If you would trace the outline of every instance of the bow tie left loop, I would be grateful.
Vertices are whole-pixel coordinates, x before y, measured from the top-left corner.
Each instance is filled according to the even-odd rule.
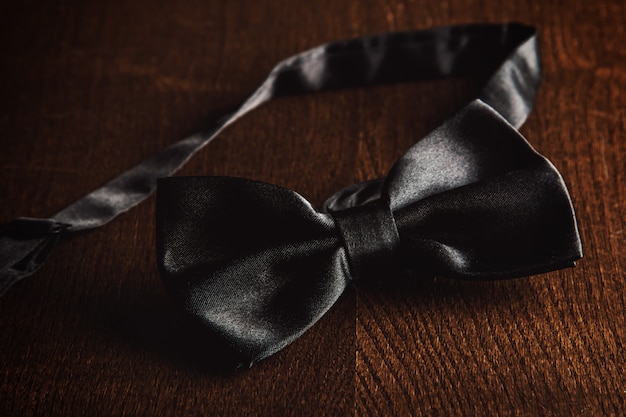
[[[189,316],[221,339],[241,360],[240,366],[256,362],[285,347],[321,318],[343,293],[349,281],[349,268],[346,254],[331,215],[317,211],[297,193],[277,186],[238,178],[222,177],[172,177],[160,179],[157,197],[157,243],[160,272],[168,289],[175,300]]]

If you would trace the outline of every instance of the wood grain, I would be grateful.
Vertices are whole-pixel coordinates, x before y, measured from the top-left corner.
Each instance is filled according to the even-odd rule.
[[[0,17],[0,174],[0,223],[18,216],[44,216],[52,214],[120,172],[229,111],[259,83],[276,62],[299,51],[331,40],[380,32],[471,22],[520,21],[538,26],[544,75],[535,110],[522,130],[532,145],[552,160],[567,182],[578,216],[586,256],[576,268],[510,281],[471,284],[437,279],[394,290],[352,287],[320,322],[288,348],[248,370],[225,375],[204,366],[213,348],[179,320],[160,283],[154,262],[154,198],[99,230],[62,242],[43,269],[0,298],[0,416],[167,416],[172,415],[265,416],[554,415],[623,415],[626,411],[625,225],[626,219],[626,92],[625,5],[621,0],[508,2],[483,0],[415,1],[219,1],[27,0],[5,4]],[[470,81],[451,80],[326,93],[304,98],[286,98],[270,103],[229,128],[182,170],[181,175],[230,175],[259,179],[295,189],[317,204],[346,184],[383,175],[408,147],[470,99],[476,88]]]

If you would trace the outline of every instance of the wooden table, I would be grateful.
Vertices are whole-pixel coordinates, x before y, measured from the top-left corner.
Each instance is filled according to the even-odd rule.
[[[196,131],[240,102],[280,59],[323,42],[375,33],[471,22],[520,21],[538,26],[544,74],[535,109],[522,132],[562,173],[572,194],[586,255],[576,268],[510,281],[462,284],[442,279],[417,284],[411,289],[378,291],[365,287],[351,288],[317,325],[287,348],[250,369],[229,374],[205,368],[202,357],[211,351],[180,321],[163,288],[154,262],[154,197],[103,228],[62,242],[44,267],[0,299],[0,416],[264,416],[545,415],[624,415],[626,411],[625,227],[626,211],[626,8],[622,0],[497,2],[473,0],[426,1],[146,1],[23,1],[4,5],[0,17],[0,139],[0,223],[18,216],[47,216],[174,141]],[[295,189],[317,204],[345,185],[383,175],[409,146],[469,100],[477,87],[468,81],[446,80],[326,93],[274,101],[229,128],[181,171],[181,175],[229,175],[258,179]]]

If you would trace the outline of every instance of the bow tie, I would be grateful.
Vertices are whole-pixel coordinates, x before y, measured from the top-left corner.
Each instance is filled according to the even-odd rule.
[[[327,44],[291,57],[277,65],[260,87],[235,111],[207,130],[180,141],[126,172],[47,219],[18,219],[6,225],[0,240],[0,293],[41,266],[60,234],[69,234],[98,227],[147,198],[157,186],[157,250],[160,272],[169,292],[180,307],[207,332],[220,340],[234,355],[238,365],[251,365],[288,345],[315,323],[333,305],[352,280],[388,282],[427,275],[466,279],[498,279],[524,276],[574,265],[582,252],[573,209],[564,181],[551,162],[536,152],[517,130],[530,113],[540,75],[534,28],[517,24],[497,25],[463,25],[416,32],[392,33]],[[269,184],[232,177],[168,177],[228,125],[271,98],[335,88],[475,74],[490,75],[479,97],[413,146],[393,166],[385,178],[354,185],[332,195],[318,211],[298,193]]]
[[[577,232],[567,190],[557,170],[543,157],[534,151],[512,126],[485,104],[478,100],[411,148],[395,165],[384,181],[364,183],[342,191],[328,200],[320,212],[296,192],[265,183],[230,177],[175,177],[159,180],[157,199],[157,253],[162,276],[175,298],[186,311],[234,348],[245,362],[254,363],[286,346],[317,321],[334,304],[352,280],[393,280],[396,275],[439,275],[462,279],[490,279],[518,277],[572,265],[580,256]]]

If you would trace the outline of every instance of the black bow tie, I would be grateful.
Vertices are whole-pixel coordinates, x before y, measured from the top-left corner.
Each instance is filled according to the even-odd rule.
[[[335,302],[352,280],[390,281],[428,275],[467,279],[496,279],[518,277],[573,265],[582,255],[573,209],[563,179],[549,161],[535,151],[516,129],[528,117],[540,78],[534,28],[516,24],[455,26],[419,32],[395,33],[328,44],[289,58],[275,67],[261,87],[233,113],[210,129],[175,144],[48,219],[19,219],[8,225],[0,243],[0,290],[34,271],[42,262],[59,234],[99,227],[145,198],[155,189],[157,177],[170,176],[195,152],[243,114],[274,97],[333,88],[432,78],[448,75],[492,74],[479,97],[416,144],[396,162],[386,178],[350,186],[329,198],[319,211],[298,194],[278,186],[230,177],[161,178],[157,202],[157,249],[160,270],[169,291],[182,308],[212,334],[218,337],[236,354],[238,364],[252,364],[283,348],[314,324]]]
[[[158,187],[157,216],[158,258],[162,276],[171,292],[185,310],[223,338],[247,361],[253,363],[283,348],[316,322],[334,303],[353,279],[393,280],[395,276],[413,271],[418,277],[426,273],[462,279],[491,279],[517,277],[569,266],[581,256],[571,204],[563,180],[553,166],[539,154],[504,119],[481,101],[475,101],[443,126],[412,147],[396,164],[385,180],[348,188],[326,202],[328,212],[315,210],[303,197],[292,191],[269,184],[231,177],[174,177],[161,180]]]

